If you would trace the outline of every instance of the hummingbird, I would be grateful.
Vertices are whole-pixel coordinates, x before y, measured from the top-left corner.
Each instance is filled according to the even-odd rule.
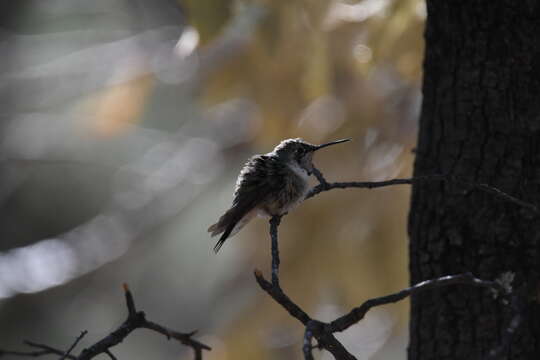
[[[232,206],[219,218],[218,222],[210,226],[208,230],[212,237],[221,234],[220,238],[214,247],[213,251],[217,253],[227,238],[233,236],[257,215],[265,217],[281,216],[287,213],[301,202],[305,197],[309,189],[308,180],[312,174],[314,167],[312,161],[314,152],[328,146],[345,142],[351,139],[344,139],[330,142],[319,145],[313,145],[299,138],[282,140],[270,153],[255,155],[248,160],[241,170],[237,179]]]

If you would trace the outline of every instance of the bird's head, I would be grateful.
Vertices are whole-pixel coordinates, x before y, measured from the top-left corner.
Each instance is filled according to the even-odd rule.
[[[345,142],[351,139],[344,139],[326,143],[319,145],[314,145],[306,142],[299,138],[294,139],[288,139],[281,141],[281,143],[274,148],[273,153],[286,163],[293,163],[306,170],[309,176],[312,174],[313,168],[312,160],[314,152],[328,146]]]

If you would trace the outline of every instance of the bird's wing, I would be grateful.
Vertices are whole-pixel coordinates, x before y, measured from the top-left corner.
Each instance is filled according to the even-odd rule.
[[[265,155],[258,155],[250,159],[244,166],[238,178],[234,195],[233,206],[222,216],[218,222],[209,229],[214,235],[224,232],[213,249],[217,252],[224,242],[229,236],[239,221],[259,204],[267,199],[267,197],[274,193],[283,187],[283,176],[280,176],[276,160],[269,156]]]
[[[251,158],[242,169],[238,178],[234,195],[233,205],[244,203],[251,203],[254,198],[257,204],[264,201],[268,195],[278,192],[284,186],[284,170],[279,165],[278,160],[271,156],[265,155],[259,155]]]

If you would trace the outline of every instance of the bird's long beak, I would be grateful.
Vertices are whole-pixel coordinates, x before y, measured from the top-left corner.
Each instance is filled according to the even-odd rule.
[[[315,151],[323,148],[328,146],[337,144],[349,141],[352,140],[349,138],[347,139],[343,139],[331,142],[326,143],[316,146],[315,147],[313,151]]]

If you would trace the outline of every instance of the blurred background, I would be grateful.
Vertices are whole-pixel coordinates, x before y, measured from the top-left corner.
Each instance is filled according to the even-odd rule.
[[[254,281],[253,270],[259,268],[267,275],[271,263],[267,220],[256,219],[214,255],[214,241],[205,230],[230,206],[236,176],[249,155],[268,152],[283,138],[301,137],[314,144],[351,136],[354,141],[317,153],[315,163],[329,181],[378,180],[410,175],[420,100],[424,3],[418,0],[251,1],[215,0],[32,0],[0,2],[0,348],[25,350],[22,340],[27,339],[66,349],[82,330],[89,330],[78,350],[106,335],[125,319],[126,313],[121,283],[129,283],[137,305],[150,319],[180,331],[200,330],[196,338],[214,347],[204,359],[301,359],[303,327],[267,296]],[[408,284],[406,219],[410,189],[406,186],[366,190],[334,190],[308,200],[283,220],[280,230],[282,288],[298,303],[318,320],[330,321],[366,299],[398,290]],[[338,336],[359,359],[405,359],[408,302],[373,309],[364,321]],[[111,351],[120,359],[192,359],[191,350],[151,332],[139,329]],[[329,354],[316,352],[317,359],[331,359]]]

